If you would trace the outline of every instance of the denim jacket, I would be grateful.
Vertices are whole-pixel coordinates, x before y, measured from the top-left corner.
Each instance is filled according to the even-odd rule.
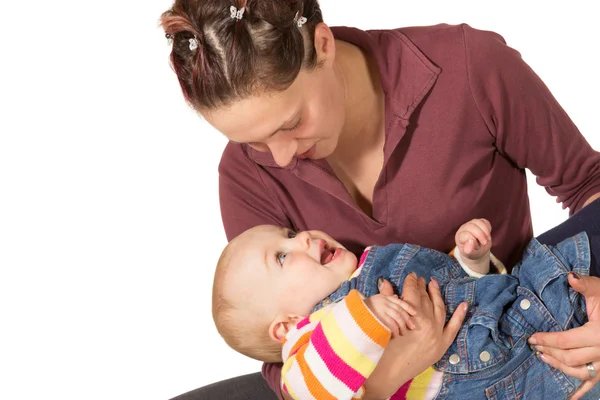
[[[432,276],[439,282],[449,318],[461,302],[468,301],[469,309],[461,330],[447,352],[434,366],[445,374],[438,398],[484,398],[514,398],[530,393],[528,398],[567,398],[581,382],[565,375],[537,359],[527,343],[527,338],[536,332],[562,331],[583,325],[587,320],[583,296],[571,289],[566,276],[572,270],[584,275],[589,275],[590,255],[589,242],[585,233],[581,233],[554,246],[545,246],[532,238],[520,261],[509,275],[492,274],[478,279],[468,276],[454,258],[437,251],[407,244],[394,244],[382,247],[374,246],[370,249],[359,275],[343,283],[341,287],[317,305],[315,311],[327,304],[338,301],[355,288],[368,297],[378,293],[377,282],[380,277],[389,280],[398,294],[407,275],[413,272],[429,281]],[[543,379],[546,375],[554,377],[551,383]]]

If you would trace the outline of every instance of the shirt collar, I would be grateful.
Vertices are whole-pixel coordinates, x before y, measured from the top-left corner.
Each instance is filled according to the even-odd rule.
[[[410,116],[432,88],[441,70],[428,59],[417,46],[398,30],[383,30],[365,31],[350,27],[331,27],[335,38],[356,45],[376,60],[383,90],[385,94],[386,110],[386,127],[390,127],[399,120],[400,125],[407,126]],[[245,151],[252,160],[258,164],[268,167],[282,168],[277,165],[270,153],[257,151],[246,144],[242,144]],[[386,158],[396,146],[403,135],[396,136],[392,142],[388,143],[388,133],[386,128]],[[295,157],[284,169],[294,170],[301,163],[309,162],[312,160],[302,160]]]

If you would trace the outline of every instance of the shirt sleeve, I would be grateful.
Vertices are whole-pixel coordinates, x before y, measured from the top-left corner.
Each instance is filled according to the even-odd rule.
[[[471,277],[480,278],[488,274],[485,274],[474,271],[468,266],[464,260],[460,249],[456,246],[449,254],[450,256],[455,258],[463,270]],[[507,270],[503,263],[490,252],[490,266],[495,268],[497,274],[506,274]]]
[[[342,301],[318,311],[298,324],[295,329],[289,332],[283,345],[282,357],[284,361],[281,383],[282,389],[293,398],[298,400],[313,399],[362,399],[365,391],[363,385],[377,365],[391,336],[390,331],[373,315],[364,302],[361,294],[357,290],[353,290]]]
[[[493,32],[477,30],[463,24],[466,60],[472,95],[482,117],[495,141],[498,152],[509,159],[520,168],[528,168],[537,177],[536,181],[569,210],[571,214],[580,209],[588,198],[600,191],[600,153],[594,151],[539,77],[523,60],[517,51],[509,47],[501,36]],[[559,48],[556,56],[561,56]]]
[[[227,239],[231,240],[246,230],[254,226],[266,224],[294,228],[276,199],[269,191],[263,182],[259,171],[260,167],[249,158],[242,145],[231,143],[226,146],[219,167],[219,192],[221,215]]]

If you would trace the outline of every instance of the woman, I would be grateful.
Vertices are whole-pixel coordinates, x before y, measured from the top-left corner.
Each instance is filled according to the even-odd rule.
[[[172,9],[163,14],[162,23],[168,38],[173,41],[172,63],[187,101],[232,142],[225,149],[220,166],[220,193],[223,222],[229,239],[256,224],[275,224],[297,229],[321,229],[329,232],[355,253],[371,243],[411,242],[447,252],[452,246],[454,233],[462,222],[480,216],[492,221],[496,242],[493,252],[511,266],[532,234],[524,168],[538,175],[538,182],[574,213],[597,198],[600,191],[600,155],[591,148],[539,78],[497,34],[474,29],[466,25],[422,27],[366,32],[350,28],[330,28],[323,23],[317,0],[277,1],[176,0]],[[456,333],[456,323],[443,329],[443,322],[423,310],[422,315],[429,316],[411,344],[411,368],[388,368],[385,379],[373,376],[368,394],[385,396],[437,360]],[[600,340],[585,331],[560,333],[558,343],[586,340],[584,348],[561,350],[554,337],[544,346],[550,360],[567,374],[589,373],[600,366]],[[279,396],[279,365],[265,365],[262,372]],[[394,365],[393,354],[406,354],[406,343],[396,342],[383,357]],[[586,281],[588,302],[598,292],[597,280]],[[589,390],[598,379],[588,379],[581,391]],[[255,389],[249,386],[241,391],[248,398]],[[261,385],[257,377],[245,377],[253,384]],[[600,320],[600,310],[589,318]],[[217,398],[217,392],[208,392],[208,397]],[[456,314],[454,320],[459,322],[464,315]]]

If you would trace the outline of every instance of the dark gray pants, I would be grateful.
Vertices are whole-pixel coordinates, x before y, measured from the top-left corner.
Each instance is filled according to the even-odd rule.
[[[171,400],[277,400],[276,394],[272,391],[260,373],[253,373],[217,382],[209,385],[189,392],[176,397]]]

